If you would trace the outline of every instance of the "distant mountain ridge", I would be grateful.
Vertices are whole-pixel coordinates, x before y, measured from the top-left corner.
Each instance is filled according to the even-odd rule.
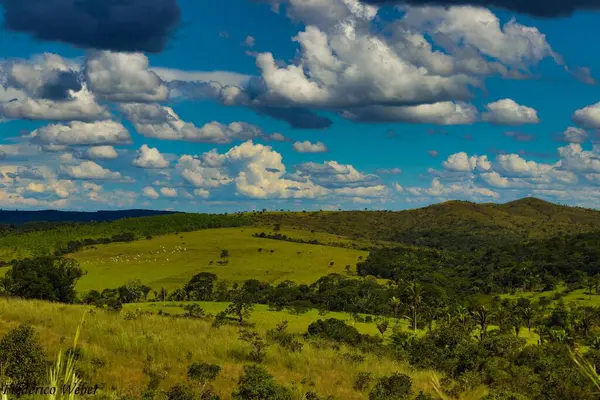
[[[166,211],[135,209],[117,210],[89,212],[46,210],[36,211],[0,210],[0,224],[9,225],[22,225],[27,223],[42,222],[104,222],[113,221],[126,218],[133,218],[173,214],[176,212]]]

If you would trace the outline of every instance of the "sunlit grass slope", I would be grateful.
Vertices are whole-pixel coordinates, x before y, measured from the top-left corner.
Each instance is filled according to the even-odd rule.
[[[345,265],[350,265],[353,271],[360,257],[366,258],[368,252],[344,248],[305,244],[253,237],[252,233],[260,233],[264,229],[240,227],[212,229],[161,236],[148,240],[141,240],[128,243],[116,243],[96,246],[71,255],[89,273],[81,279],[77,287],[78,291],[83,292],[93,289],[115,288],[130,280],[139,279],[157,291],[162,287],[172,290],[183,285],[195,274],[201,272],[211,272],[216,274],[220,280],[236,281],[240,282],[249,279],[256,279],[270,283],[292,280],[299,283],[311,283],[330,273],[345,273]],[[326,238],[338,240],[334,235],[301,233],[296,234],[323,240]],[[221,258],[221,250],[229,251],[229,257]],[[218,265],[221,260],[228,260],[228,265]]]
[[[97,311],[87,318],[80,337],[81,355],[79,367],[86,382],[103,384],[106,390],[113,390],[139,398],[149,379],[143,371],[149,359],[151,369],[165,376],[160,387],[165,388],[184,381],[187,365],[191,362],[206,362],[219,364],[223,371],[215,383],[215,389],[222,399],[231,399],[231,394],[244,365],[248,363],[243,357],[248,351],[247,345],[238,340],[239,329],[233,326],[211,327],[211,323],[205,321],[147,315],[131,320],[125,319],[125,311],[119,314]],[[422,389],[432,394],[431,378],[435,374],[430,371],[415,371],[405,365],[369,354],[364,354],[364,361],[350,362],[344,354],[357,352],[344,346],[338,351],[327,346],[320,349],[306,343],[301,353],[291,353],[273,343],[268,349],[264,365],[279,383],[294,389],[296,399],[302,399],[301,394],[309,390],[319,393],[323,397],[332,396],[338,399],[367,399],[367,392],[358,392],[352,388],[356,373],[369,370],[376,377],[401,372],[411,375],[415,389]],[[66,306],[36,301],[0,300],[0,335],[24,322],[30,324],[39,332],[44,347],[50,358],[68,345],[86,308],[79,306]],[[484,390],[474,392],[463,399],[479,399]],[[265,334],[261,324],[257,324],[256,331]]]

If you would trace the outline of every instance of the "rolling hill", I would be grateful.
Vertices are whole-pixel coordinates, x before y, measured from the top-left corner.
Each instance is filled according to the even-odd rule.
[[[302,229],[319,231],[356,238],[391,241],[437,248],[468,250],[490,244],[496,245],[502,242],[515,242],[531,239],[540,239],[560,235],[570,235],[600,231],[600,211],[558,205],[534,198],[527,198],[504,204],[479,204],[461,201],[451,201],[423,208],[398,212],[384,211],[314,212],[292,213],[268,213],[255,217],[255,223],[259,225],[268,225],[279,224],[283,227],[294,227]]]

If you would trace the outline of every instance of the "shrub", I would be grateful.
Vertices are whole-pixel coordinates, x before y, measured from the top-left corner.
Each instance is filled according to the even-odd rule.
[[[373,380],[372,375],[370,372],[360,372],[356,375],[353,387],[355,390],[360,391],[367,389],[367,388]]]
[[[219,365],[203,363],[192,363],[188,368],[187,377],[192,380],[197,381],[202,384],[204,384],[215,380],[221,371],[221,367]]]
[[[392,375],[393,376],[380,378],[375,386],[369,394],[369,400],[398,400],[407,399],[410,395],[412,391],[412,381],[410,377],[404,374],[396,373]]]
[[[4,370],[5,376],[11,379],[13,385],[17,388],[31,388],[43,382],[45,378],[47,363],[38,337],[33,327],[22,325],[8,332],[0,342],[0,370]]]
[[[233,400],[292,400],[292,395],[290,390],[277,384],[272,376],[261,366],[252,365],[244,367],[244,373],[240,378],[238,382],[238,387],[233,391],[232,396]]]
[[[355,345],[359,344],[361,340],[361,336],[357,329],[337,319],[331,318],[326,320],[319,320],[310,324],[308,328],[308,335],[313,336],[319,336],[328,339]]]
[[[245,330],[241,330],[240,333],[239,339],[248,343],[253,347],[249,354],[251,360],[257,362],[261,362],[265,360],[266,354],[266,349],[268,346],[260,336],[257,332],[253,332]]]
[[[183,307],[183,309],[187,312],[183,315],[188,318],[201,319],[203,318],[207,315],[200,305],[196,304],[190,304]]]
[[[289,333],[287,331],[288,321],[284,321],[277,325],[275,329],[267,330],[267,337],[271,340],[277,343],[284,348],[292,352],[299,352],[303,349],[303,344],[295,334]]]
[[[194,394],[191,388],[187,386],[178,384],[171,387],[168,391],[166,395],[168,400],[194,400],[195,398]]]

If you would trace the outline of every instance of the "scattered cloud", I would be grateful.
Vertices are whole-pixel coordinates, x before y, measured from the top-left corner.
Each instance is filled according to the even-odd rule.
[[[152,169],[161,169],[168,168],[170,164],[168,160],[161,154],[157,148],[151,148],[146,145],[142,145],[137,153],[137,157],[133,161],[133,165],[141,168]]]
[[[513,99],[503,99],[489,104],[485,107],[488,111],[482,114],[482,119],[487,122],[497,125],[507,125],[514,126],[526,124],[536,124],[540,122],[537,112],[535,109],[517,104]]]
[[[327,152],[327,148],[326,145],[319,141],[312,143],[309,141],[302,142],[296,142],[292,145],[295,151],[301,153],[320,153]]]

